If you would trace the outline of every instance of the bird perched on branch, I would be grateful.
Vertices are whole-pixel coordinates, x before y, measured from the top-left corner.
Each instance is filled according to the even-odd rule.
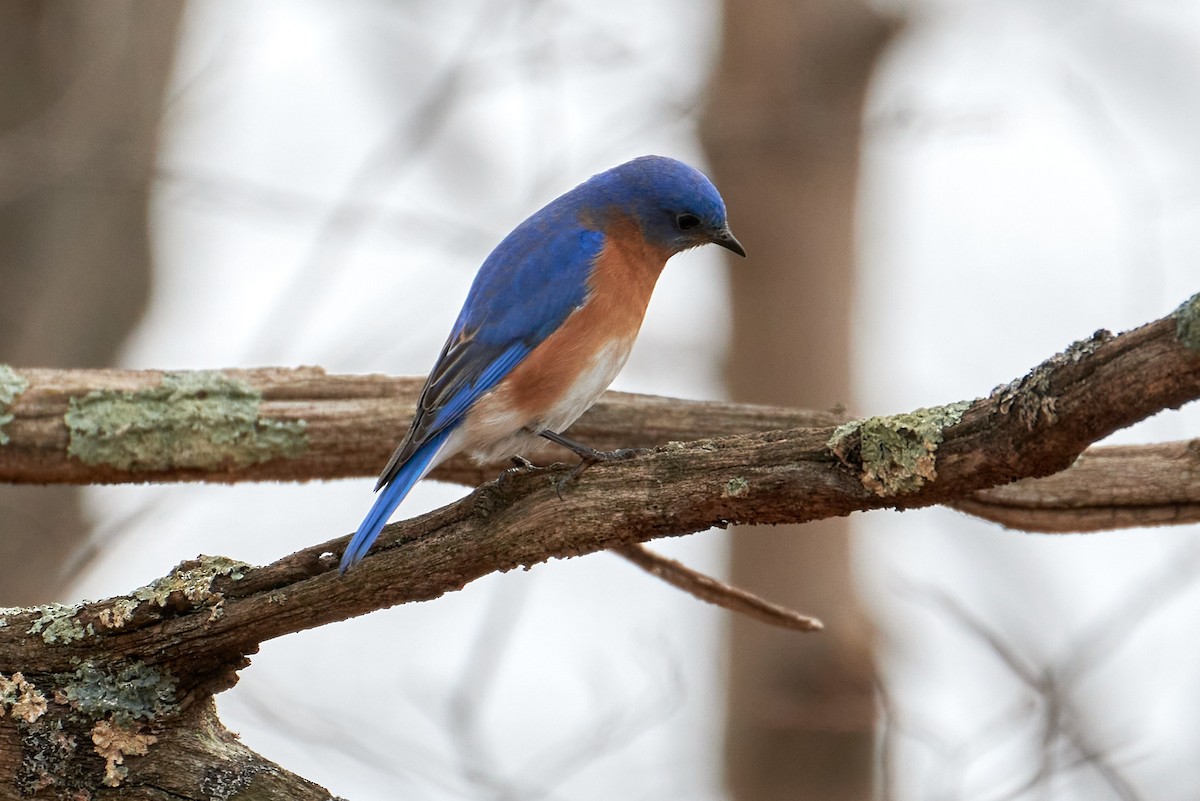
[[[375,485],[379,495],[342,555],[342,572],[361,561],[386,522],[417,481],[445,459],[466,451],[482,461],[532,452],[549,440],[575,451],[588,464],[606,455],[561,435],[607,388],[628,358],[660,271],[673,254],[712,242],[744,257],[745,251],[728,227],[724,202],[711,182],[697,170],[670,157],[644,156],[598,174],[550,203],[516,227],[483,262],[449,337],[421,393],[412,424]]]

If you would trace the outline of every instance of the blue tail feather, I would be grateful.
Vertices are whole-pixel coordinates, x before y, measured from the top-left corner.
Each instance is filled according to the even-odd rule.
[[[342,557],[339,570],[343,573],[363,559],[392,514],[414,486],[431,467],[431,463],[449,435],[449,431],[444,431],[417,449],[398,470],[392,480],[382,488],[372,506],[349,543]]]

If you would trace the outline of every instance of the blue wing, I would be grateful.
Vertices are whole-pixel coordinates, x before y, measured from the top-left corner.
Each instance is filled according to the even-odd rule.
[[[376,490],[391,482],[401,465],[427,441],[458,422],[475,402],[492,388],[585,301],[590,268],[603,245],[603,234],[581,226],[576,209],[563,202],[572,198],[567,194],[522,223],[499,244],[480,268],[458,318],[421,393],[412,424],[377,482]]]
[[[603,246],[603,234],[581,224],[576,192],[559,198],[517,227],[495,249],[480,268],[455,325],[421,393],[411,426],[383,471],[374,489],[384,488],[348,546],[342,560],[342,571],[359,561],[370,548],[389,516],[428,469],[445,441],[473,404],[491,389],[586,300],[589,270]]]

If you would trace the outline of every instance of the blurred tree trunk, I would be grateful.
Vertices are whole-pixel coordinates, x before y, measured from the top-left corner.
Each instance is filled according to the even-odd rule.
[[[0,283],[0,362],[23,366],[84,367],[109,365],[142,312],[148,296],[151,264],[147,209],[164,90],[172,62],[183,4],[169,0],[109,0],[104,3],[79,3],[72,0],[8,0],[0,6]],[[1,486],[0,491],[0,606],[50,601],[63,589],[65,563],[88,538],[77,488]]]
[[[868,80],[895,27],[857,3],[844,0],[743,0],[726,6],[722,60],[716,72],[702,134],[716,180],[728,204],[733,228],[750,253],[746,262],[732,265],[733,343],[728,378],[734,399],[821,409],[851,401],[850,334],[854,270],[854,226],[862,112]],[[800,636],[733,616],[726,744],[727,779],[733,798],[743,801],[867,799],[871,797],[875,711],[870,624],[855,599],[847,521],[829,520],[805,526],[744,531],[732,537],[732,581],[773,600],[822,618],[829,628],[818,636]]]

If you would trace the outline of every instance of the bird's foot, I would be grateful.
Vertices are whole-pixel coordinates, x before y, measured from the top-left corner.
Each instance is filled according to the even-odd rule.
[[[535,465],[527,459],[519,455],[513,455],[511,459],[517,470],[530,470],[534,469]]]
[[[564,490],[572,484],[585,470],[597,463],[615,461],[630,458],[638,453],[637,449],[625,448],[616,449],[612,451],[601,451],[565,437],[553,431],[546,430],[539,432],[540,436],[573,452],[580,457],[580,462],[570,471],[556,482],[556,493],[561,501]]]

